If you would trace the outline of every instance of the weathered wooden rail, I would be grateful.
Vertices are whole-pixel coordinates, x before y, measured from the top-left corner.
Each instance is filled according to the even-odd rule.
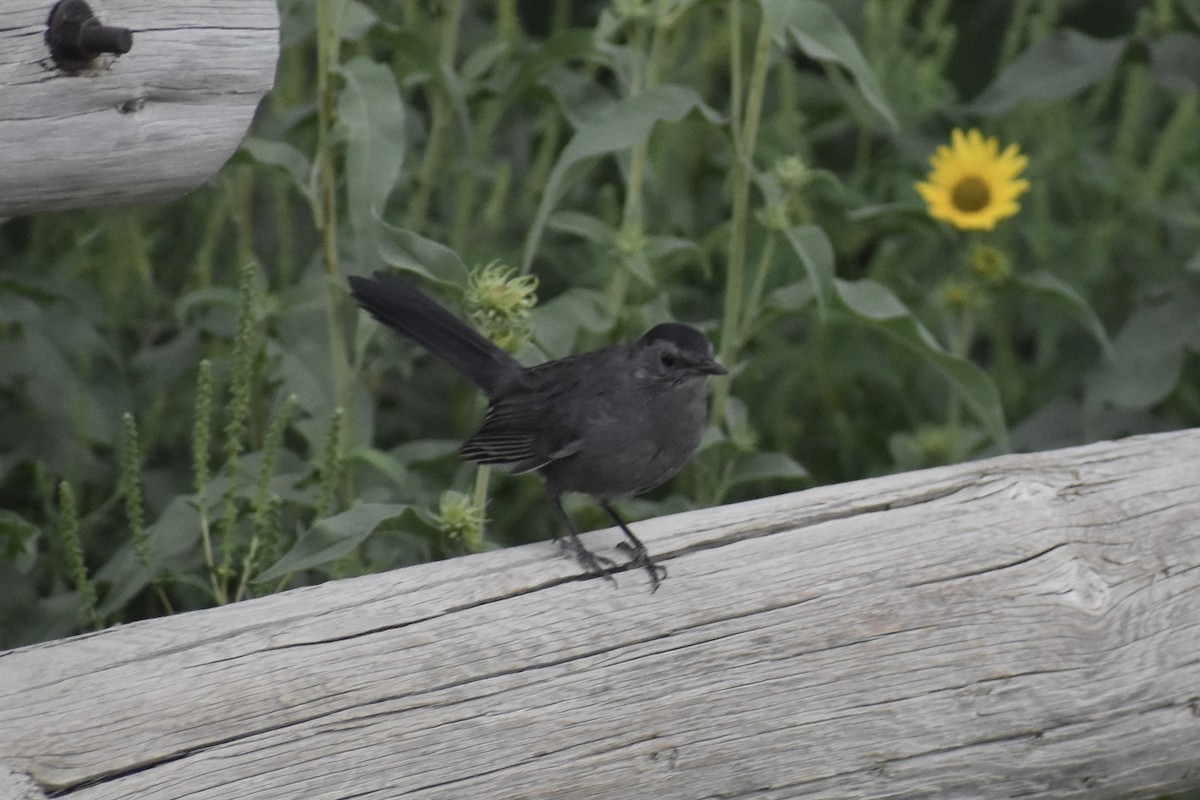
[[[272,88],[279,47],[279,13],[275,0],[89,0],[89,7],[103,24],[131,30],[132,48],[122,55],[100,55],[81,70],[58,69],[45,39],[48,19],[56,0],[0,0],[0,187],[0,217],[117,203],[165,201],[197,188],[228,160],[244,137],[261,98]]]
[[[227,607],[141,623],[0,654],[0,797],[105,798],[691,798],[1143,797],[1200,787],[1200,429],[1032,455],[1019,455],[819,489],[640,523],[638,532],[671,571],[661,590],[652,596],[641,573],[622,573],[620,590],[578,575],[574,563],[540,544],[323,585]],[[620,538],[611,531],[589,535],[592,546],[611,546]]]

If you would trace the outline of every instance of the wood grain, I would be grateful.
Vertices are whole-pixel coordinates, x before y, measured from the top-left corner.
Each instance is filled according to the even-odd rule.
[[[1200,429],[861,481],[638,523],[634,528],[671,571],[660,592],[650,595],[642,572],[621,573],[619,590],[578,575],[573,563],[543,543],[308,588],[228,607],[146,622],[0,654],[0,765],[72,800],[215,798],[1130,798],[1200,787]],[[621,538],[606,530],[586,537],[604,553]]]
[[[71,75],[56,69],[43,38],[52,1],[0,0],[0,143],[0,217],[96,205],[167,200],[186,193],[212,176],[230,157],[246,133],[260,99],[272,87],[278,51],[279,18],[275,0],[88,0],[101,23],[132,29],[133,46],[129,54],[97,57],[90,69]]]

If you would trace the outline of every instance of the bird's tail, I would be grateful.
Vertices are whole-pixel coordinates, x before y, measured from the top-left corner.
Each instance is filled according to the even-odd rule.
[[[393,274],[377,270],[372,278],[351,276],[349,280],[353,296],[360,305],[380,322],[414,341],[455,368],[481,388],[491,398],[517,378],[523,368],[516,360],[415,287]]]

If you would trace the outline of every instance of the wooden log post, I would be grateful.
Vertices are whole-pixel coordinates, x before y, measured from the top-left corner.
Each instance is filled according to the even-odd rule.
[[[230,157],[246,133],[260,99],[271,88],[278,54],[279,18],[275,0],[90,0],[87,4],[104,26],[128,28],[133,46],[124,54],[100,54],[80,69],[63,69],[55,62],[45,36],[54,0],[0,0],[0,189],[0,218],[21,214],[110,204],[169,200],[190,191],[212,176]]]
[[[654,595],[641,572],[621,573],[619,589],[579,575],[574,563],[543,543],[307,588],[236,605],[134,624],[0,654],[0,798],[53,795],[77,800],[277,798],[1080,798],[1146,797],[1200,786],[1200,429],[878,478],[642,522],[635,528],[671,574]],[[587,535],[588,544],[604,552],[621,538],[611,530]]]

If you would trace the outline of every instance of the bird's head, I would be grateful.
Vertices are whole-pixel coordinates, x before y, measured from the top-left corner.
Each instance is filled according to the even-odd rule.
[[[663,323],[653,327],[640,338],[634,348],[639,371],[651,378],[662,380],[674,384],[693,378],[705,378],[709,376],[727,374],[727,369],[715,361],[713,347],[709,339],[696,328],[680,323]]]

